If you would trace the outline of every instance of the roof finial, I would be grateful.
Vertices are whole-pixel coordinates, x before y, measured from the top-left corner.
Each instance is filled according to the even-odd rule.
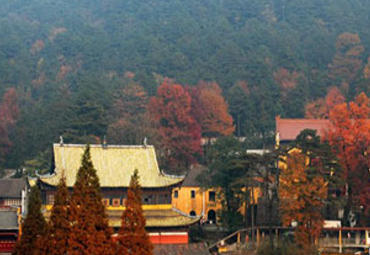
[[[144,137],[144,141],[143,142],[145,148],[147,145],[147,137]]]
[[[64,142],[63,141],[63,137],[62,136],[58,137],[60,138],[60,142],[59,140],[60,146],[63,146]]]
[[[103,148],[106,148],[107,146],[106,135],[104,135],[103,138]]]

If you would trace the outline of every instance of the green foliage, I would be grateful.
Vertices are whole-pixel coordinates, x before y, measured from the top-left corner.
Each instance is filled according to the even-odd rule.
[[[273,141],[274,118],[278,113],[284,117],[303,117],[303,107],[305,103],[322,96],[326,88],[337,80],[328,77],[328,64],[332,63],[341,66],[341,58],[335,57],[337,36],[345,32],[358,35],[363,46],[370,45],[370,34],[368,30],[368,1],[355,0],[350,2],[343,0],[325,2],[321,0],[303,1],[269,0],[223,1],[205,0],[201,2],[195,0],[151,1],[142,0],[114,1],[31,0],[27,1],[14,0],[2,4],[0,10],[0,33],[2,37],[0,44],[0,96],[10,87],[15,87],[19,97],[21,114],[13,133],[8,135],[13,146],[4,163],[8,167],[18,167],[26,160],[32,159],[63,134],[66,142],[93,142],[105,135],[112,121],[109,115],[113,100],[112,92],[122,83],[124,73],[130,70],[134,75],[133,80],[144,87],[149,96],[154,96],[159,83],[157,77],[170,77],[182,84],[196,84],[199,80],[214,81],[220,85],[227,97],[231,113],[234,118],[237,135],[246,136],[250,147],[271,145]],[[282,89],[274,78],[274,73],[281,68],[300,74],[295,87],[286,90]],[[368,91],[368,80],[362,77],[362,66],[358,65],[357,76],[350,80],[348,96],[353,97],[361,91]],[[234,85],[240,81],[247,82],[250,95],[239,94]],[[357,58],[363,61],[369,56],[368,46]]]
[[[324,214],[325,219],[337,219],[337,212],[339,208],[342,208],[345,202],[343,196],[338,196],[341,192],[341,190],[344,185],[344,180],[342,179],[342,175],[343,170],[336,155],[333,152],[327,140],[321,141],[321,137],[317,135],[315,130],[306,129],[299,134],[296,139],[293,146],[302,150],[306,155],[310,155],[310,162],[307,170],[308,177],[312,178],[316,175],[322,176],[327,183],[328,181],[328,196],[326,199]]]
[[[233,186],[233,182],[244,175],[238,162],[243,152],[244,154],[242,145],[238,140],[230,136],[228,137],[221,137],[211,146],[207,154],[207,159],[209,168],[209,172],[204,172],[200,178],[201,183],[206,186],[211,187],[221,187],[221,195],[222,209],[220,213],[222,224],[231,231],[239,227],[242,221],[241,213],[238,211],[241,205],[241,198],[239,189]]]
[[[27,175],[30,176],[34,176],[37,174],[35,173],[41,174],[45,174],[51,170],[52,166],[52,151],[50,147],[44,151],[40,152],[35,158],[28,160],[25,161],[23,166],[26,170]]]

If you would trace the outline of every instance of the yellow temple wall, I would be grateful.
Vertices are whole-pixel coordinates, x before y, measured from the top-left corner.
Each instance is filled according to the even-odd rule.
[[[194,211],[198,217],[203,215],[203,220],[205,221],[209,220],[208,215],[209,211],[212,210],[216,212],[222,208],[222,206],[219,192],[215,189],[206,189],[198,187],[181,187],[172,189],[172,207],[177,209],[185,213],[190,215],[190,212]],[[254,201],[251,193],[251,204],[258,204],[258,199],[261,195],[261,190],[257,187],[253,190],[254,196]],[[209,196],[210,191],[215,193],[215,201],[210,201]],[[239,210],[241,214],[245,214],[245,202]],[[191,196],[191,191],[195,191],[195,196],[193,199]],[[177,198],[174,196],[177,190]]]
[[[219,195],[216,189],[206,189],[198,187],[181,187],[172,189],[172,206],[177,209],[189,215],[193,210],[197,216],[204,216],[202,220],[208,220],[207,216],[209,211],[212,210],[217,213],[217,211],[221,209],[221,202],[218,196]],[[209,196],[210,192],[214,192],[215,195],[214,198],[215,201],[211,201]],[[196,193],[194,198],[190,197],[193,190]],[[175,194],[176,190],[178,192],[177,199]]]

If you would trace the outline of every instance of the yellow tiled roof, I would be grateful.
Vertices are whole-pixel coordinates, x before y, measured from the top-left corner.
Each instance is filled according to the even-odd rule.
[[[135,169],[139,171],[140,182],[141,186],[145,188],[154,187],[163,187],[172,185],[180,182],[185,178],[180,176],[172,176],[166,175],[160,172],[157,161],[154,147],[149,145],[145,146],[132,146],[110,145],[104,147],[100,145],[90,145],[91,158],[95,169],[99,178],[101,187],[128,187],[132,175]],[[81,163],[81,159],[86,145],[72,144],[54,144],[55,175],[47,176],[41,176],[41,181],[50,185],[56,186],[61,178],[63,170],[66,178],[67,186],[71,187],[74,185],[76,175]]]
[[[183,215],[171,209],[169,210],[144,210],[144,215],[146,219],[146,227],[176,227],[187,226],[196,223],[201,218],[197,217],[191,217]],[[107,209],[107,213],[109,220],[109,225],[112,227],[121,227],[121,216],[123,211],[119,210],[112,211]]]
[[[146,220],[146,227],[176,227],[187,226],[195,223],[200,220],[200,217],[194,217],[186,216],[172,209],[166,209],[164,210],[144,210],[143,213]],[[120,210],[106,210],[109,226],[119,228],[121,225],[121,216],[124,210],[124,209]],[[43,213],[46,219],[48,220],[50,216],[51,212],[51,208],[51,206],[43,207]]]

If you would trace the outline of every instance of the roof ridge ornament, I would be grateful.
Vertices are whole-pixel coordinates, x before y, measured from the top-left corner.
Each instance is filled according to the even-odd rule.
[[[143,144],[145,148],[147,145],[147,137],[144,137]]]
[[[61,147],[62,146],[64,145],[63,138],[62,136],[59,137],[60,139],[59,143]]]
[[[107,148],[107,144],[106,135],[103,136],[103,141],[102,146],[104,149]]]

